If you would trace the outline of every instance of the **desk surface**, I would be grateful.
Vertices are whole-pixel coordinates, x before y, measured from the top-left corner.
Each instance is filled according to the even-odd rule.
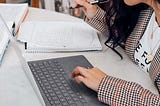
[[[140,84],[145,88],[150,90],[154,93],[158,93],[152,82],[147,74],[140,70],[137,65],[134,64],[126,55],[123,50],[119,49],[119,50],[122,54],[124,58],[123,60],[119,60],[121,59],[111,50],[104,46],[104,44],[103,44],[105,40],[102,35],[101,37],[100,35],[100,39],[103,46],[103,51],[82,52],[64,53],[58,53],[36,54],[30,54],[24,53],[26,60],[32,60],[50,58],[62,57],[66,56],[79,55],[85,55],[85,56],[91,63],[94,66],[99,68],[105,72],[109,75],[124,79],[125,80],[132,81],[136,82]],[[10,45],[4,57],[4,60],[0,68],[0,106],[40,106],[40,103],[37,97],[34,92],[32,87],[27,78],[21,66],[20,62],[12,45]],[[82,21],[82,20],[75,18],[71,16],[44,10],[33,8],[29,8],[29,13],[26,19],[26,21],[61,21],[61,20],[66,21]],[[24,48],[22,44],[19,43],[19,45],[23,52],[24,52]]]

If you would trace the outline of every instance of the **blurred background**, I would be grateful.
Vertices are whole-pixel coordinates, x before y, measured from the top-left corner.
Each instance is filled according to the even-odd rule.
[[[70,5],[75,1],[73,0],[0,0],[1,3],[27,3],[30,5],[28,6],[39,8],[46,9],[52,11],[60,12],[65,14],[69,14],[70,15],[75,16],[74,13],[74,9],[69,9]],[[81,12],[80,16],[76,16],[76,17],[83,18],[84,16],[85,15]]]

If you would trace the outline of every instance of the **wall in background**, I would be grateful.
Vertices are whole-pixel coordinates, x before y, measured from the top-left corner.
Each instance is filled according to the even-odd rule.
[[[55,0],[45,0],[45,9],[55,11]]]
[[[51,10],[54,11],[63,13],[72,15],[73,17],[74,15],[74,10],[73,9],[69,9],[70,5],[72,4],[74,0],[45,0],[45,9]],[[84,15],[82,12],[80,16],[77,17],[82,18],[84,17]]]

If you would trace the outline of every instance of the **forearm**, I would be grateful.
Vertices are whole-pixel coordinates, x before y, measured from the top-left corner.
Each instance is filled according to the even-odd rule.
[[[106,35],[108,32],[108,28],[106,24],[105,16],[105,12],[106,11],[102,10],[99,6],[95,16],[91,19],[87,19],[86,17],[85,21],[94,28],[96,29],[104,35]]]
[[[98,99],[102,102],[109,104],[112,106],[122,106],[126,105],[133,106],[143,106],[141,105],[150,106],[160,106],[160,96],[152,93],[148,90],[143,88],[143,87],[138,84],[133,82],[129,82],[116,78],[108,76],[106,76],[102,81],[99,86],[98,93]]]

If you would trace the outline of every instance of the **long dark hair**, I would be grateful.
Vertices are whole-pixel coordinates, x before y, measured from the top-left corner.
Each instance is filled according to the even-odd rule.
[[[154,0],[157,1],[160,5],[160,0]]]
[[[106,46],[107,46],[117,53],[121,58],[121,59],[123,58],[120,53],[116,50],[115,51],[115,47],[119,46],[123,48],[125,48],[124,45],[126,41],[126,40],[132,31],[135,26],[137,22],[140,11],[147,8],[148,6],[144,4],[140,4],[135,6],[127,6],[124,2],[124,0],[110,0],[110,2],[105,3],[107,4],[99,5],[99,6],[106,11],[106,20],[107,26],[109,30],[109,35],[107,41],[105,42]],[[106,44],[109,42],[112,42],[111,45]],[[107,7],[110,6],[109,8]],[[114,16],[114,20],[113,18]]]

